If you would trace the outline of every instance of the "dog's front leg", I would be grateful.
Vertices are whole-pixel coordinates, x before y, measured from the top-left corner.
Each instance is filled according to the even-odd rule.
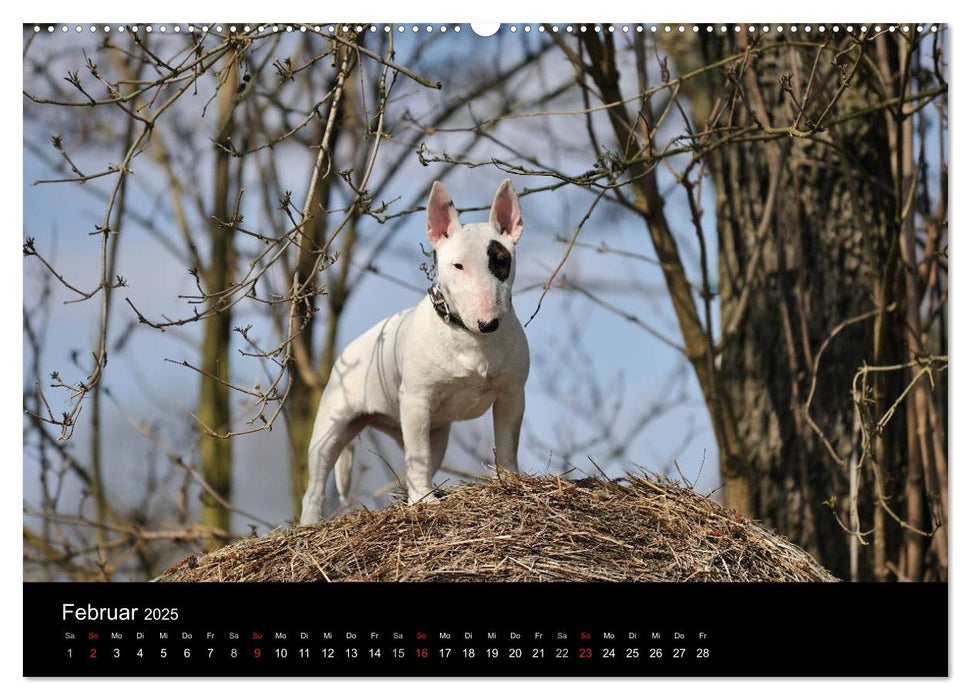
[[[518,472],[518,446],[525,405],[525,391],[521,388],[500,394],[493,406],[494,437],[496,449],[495,454],[497,465],[513,472]]]
[[[431,423],[431,408],[429,400],[423,396],[409,396],[406,392],[402,392],[400,405],[401,413],[400,417],[405,456],[405,474],[409,505],[422,501],[436,501],[432,478],[439,465],[434,463]]]

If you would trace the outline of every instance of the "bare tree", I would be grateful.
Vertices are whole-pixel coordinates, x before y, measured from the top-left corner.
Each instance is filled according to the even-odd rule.
[[[809,37],[746,31],[648,47],[641,33],[634,36],[625,68],[636,75],[636,95],[623,94],[620,52],[611,33],[582,32],[578,41],[555,39],[577,70],[579,87],[607,112],[614,143],[611,165],[627,178],[616,194],[643,219],[664,273],[688,357],[702,388],[718,443],[726,504],[773,524],[847,578],[946,578],[946,428],[940,417],[946,405],[946,254],[946,66],[942,32],[895,27]],[[692,284],[677,235],[665,213],[658,177],[665,166],[686,197],[700,260],[700,284]],[[701,192],[713,186],[718,236],[717,287],[711,275]],[[665,120],[679,116],[683,126],[674,138],[665,136]],[[652,89],[647,78],[653,60],[661,83]],[[864,559],[859,545],[871,545]]]

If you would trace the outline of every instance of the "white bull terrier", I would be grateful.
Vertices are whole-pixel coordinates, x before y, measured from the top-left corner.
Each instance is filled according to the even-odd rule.
[[[478,418],[492,405],[496,463],[509,471],[518,471],[517,451],[524,410],[524,387],[530,366],[526,335],[510,303],[515,271],[514,247],[523,232],[520,204],[510,180],[503,181],[495,196],[488,223],[460,224],[456,210],[444,186],[435,181],[427,204],[427,236],[437,256],[438,282],[418,305],[381,321],[350,344],[337,361],[320,400],[309,448],[309,480],[302,504],[301,524],[314,523],[322,519],[327,479],[333,469],[341,502],[346,503],[351,484],[352,441],[364,427],[371,426],[391,436],[404,448],[408,503],[437,500],[432,479],[443,462],[452,422]]]

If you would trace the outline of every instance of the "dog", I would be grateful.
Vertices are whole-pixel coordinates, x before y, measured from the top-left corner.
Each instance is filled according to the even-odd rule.
[[[487,223],[461,224],[449,194],[441,183],[434,182],[428,199],[426,234],[436,256],[438,279],[419,304],[383,320],[349,344],[338,359],[320,399],[309,447],[308,484],[302,503],[301,524],[312,524],[322,519],[327,480],[332,470],[342,504],[347,504],[351,484],[352,440],[368,425],[390,435],[404,450],[408,504],[438,501],[432,479],[443,462],[452,422],[478,418],[492,406],[496,465],[518,473],[518,446],[525,405],[525,384],[529,370],[529,352],[525,332],[512,307],[511,295],[515,274],[515,246],[523,232],[520,203],[508,178],[497,189]]]

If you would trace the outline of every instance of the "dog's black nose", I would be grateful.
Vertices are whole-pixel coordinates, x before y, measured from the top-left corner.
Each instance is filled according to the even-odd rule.
[[[478,326],[480,331],[484,333],[491,333],[495,331],[498,327],[499,323],[499,319],[497,318],[486,323],[478,320]]]

